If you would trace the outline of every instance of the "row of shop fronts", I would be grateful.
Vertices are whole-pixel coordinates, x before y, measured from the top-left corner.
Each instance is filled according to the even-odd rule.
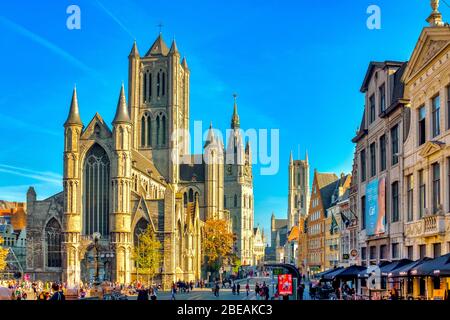
[[[427,257],[417,260],[403,259],[391,262],[385,261],[375,265],[366,266],[354,265],[346,268],[340,267],[316,274],[315,278],[320,282],[319,286],[324,287],[328,286],[335,289],[347,287],[352,289],[352,295],[347,297],[347,299],[368,299],[372,300],[387,299],[410,300],[448,300],[450,291],[450,253],[432,259]]]

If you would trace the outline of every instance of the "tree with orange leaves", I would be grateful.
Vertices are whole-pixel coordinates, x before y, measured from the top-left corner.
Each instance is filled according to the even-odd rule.
[[[203,249],[204,255],[209,268],[216,271],[220,268],[221,264],[226,263],[232,256],[235,237],[233,233],[229,231],[227,220],[217,219],[207,219],[204,226]]]

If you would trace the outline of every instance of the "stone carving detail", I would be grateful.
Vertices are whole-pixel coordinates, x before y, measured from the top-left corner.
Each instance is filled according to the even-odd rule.
[[[430,40],[425,46],[423,50],[424,53],[422,54],[416,64],[416,66],[414,69],[414,73],[424,66],[431,58],[435,56],[437,52],[441,50],[447,42],[446,40]]]

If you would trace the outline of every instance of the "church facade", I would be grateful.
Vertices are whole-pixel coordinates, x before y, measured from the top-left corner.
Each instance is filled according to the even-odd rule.
[[[63,192],[41,201],[37,201],[36,192],[30,187],[27,196],[28,216],[27,271],[35,279],[63,280],[69,284],[92,281],[96,279],[129,283],[135,279],[137,272],[132,257],[140,233],[150,225],[161,244],[162,260],[158,277],[165,287],[178,280],[194,281],[203,277],[202,235],[204,222],[208,219],[226,219],[236,234],[236,254],[243,260],[247,259],[246,252],[252,252],[253,216],[253,193],[251,153],[249,144],[244,151],[236,103],[232,119],[232,128],[227,150],[210,125],[203,154],[193,155],[189,153],[189,82],[190,72],[185,58],[181,57],[175,42],[168,48],[160,34],[146,54],[141,57],[135,42],[129,55],[128,104],[123,85],[120,91],[115,117],[110,128],[98,113],[85,127],[81,121],[76,89],[73,93],[69,114],[64,126],[64,159]],[[240,159],[236,163],[229,159]]]

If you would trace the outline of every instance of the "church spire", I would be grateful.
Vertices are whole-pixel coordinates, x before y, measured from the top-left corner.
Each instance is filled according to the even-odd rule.
[[[214,143],[216,139],[215,138],[214,130],[212,125],[212,121],[211,120],[210,125],[208,131],[208,133],[206,141],[204,147],[205,148],[210,144]]]
[[[124,90],[124,85],[122,84],[118,102],[115,116],[113,122],[113,124],[122,122],[129,123],[131,122],[127,107],[125,95]]]
[[[68,117],[64,124],[64,126],[73,125],[78,125],[82,126],[82,123],[80,117],[78,104],[76,87],[74,87],[73,92],[71,103],[71,104]]]
[[[132,48],[130,52],[129,57],[138,57],[140,56],[137,46],[136,40],[134,40],[134,42]]]
[[[189,70],[188,69],[187,61],[185,57],[183,57],[181,64],[185,70]]]
[[[169,53],[170,54],[179,54],[179,53],[176,43],[175,39],[173,39]]]
[[[158,55],[167,56],[169,49],[166,44],[162,36],[162,33],[160,33],[155,41],[152,45],[148,52],[147,52],[145,56],[156,55]]]
[[[240,127],[240,123],[239,116],[237,110],[237,101],[236,103],[237,98],[237,94],[235,93],[233,94],[234,100],[234,107],[232,119],[231,124],[231,128],[233,129],[237,129]]]

